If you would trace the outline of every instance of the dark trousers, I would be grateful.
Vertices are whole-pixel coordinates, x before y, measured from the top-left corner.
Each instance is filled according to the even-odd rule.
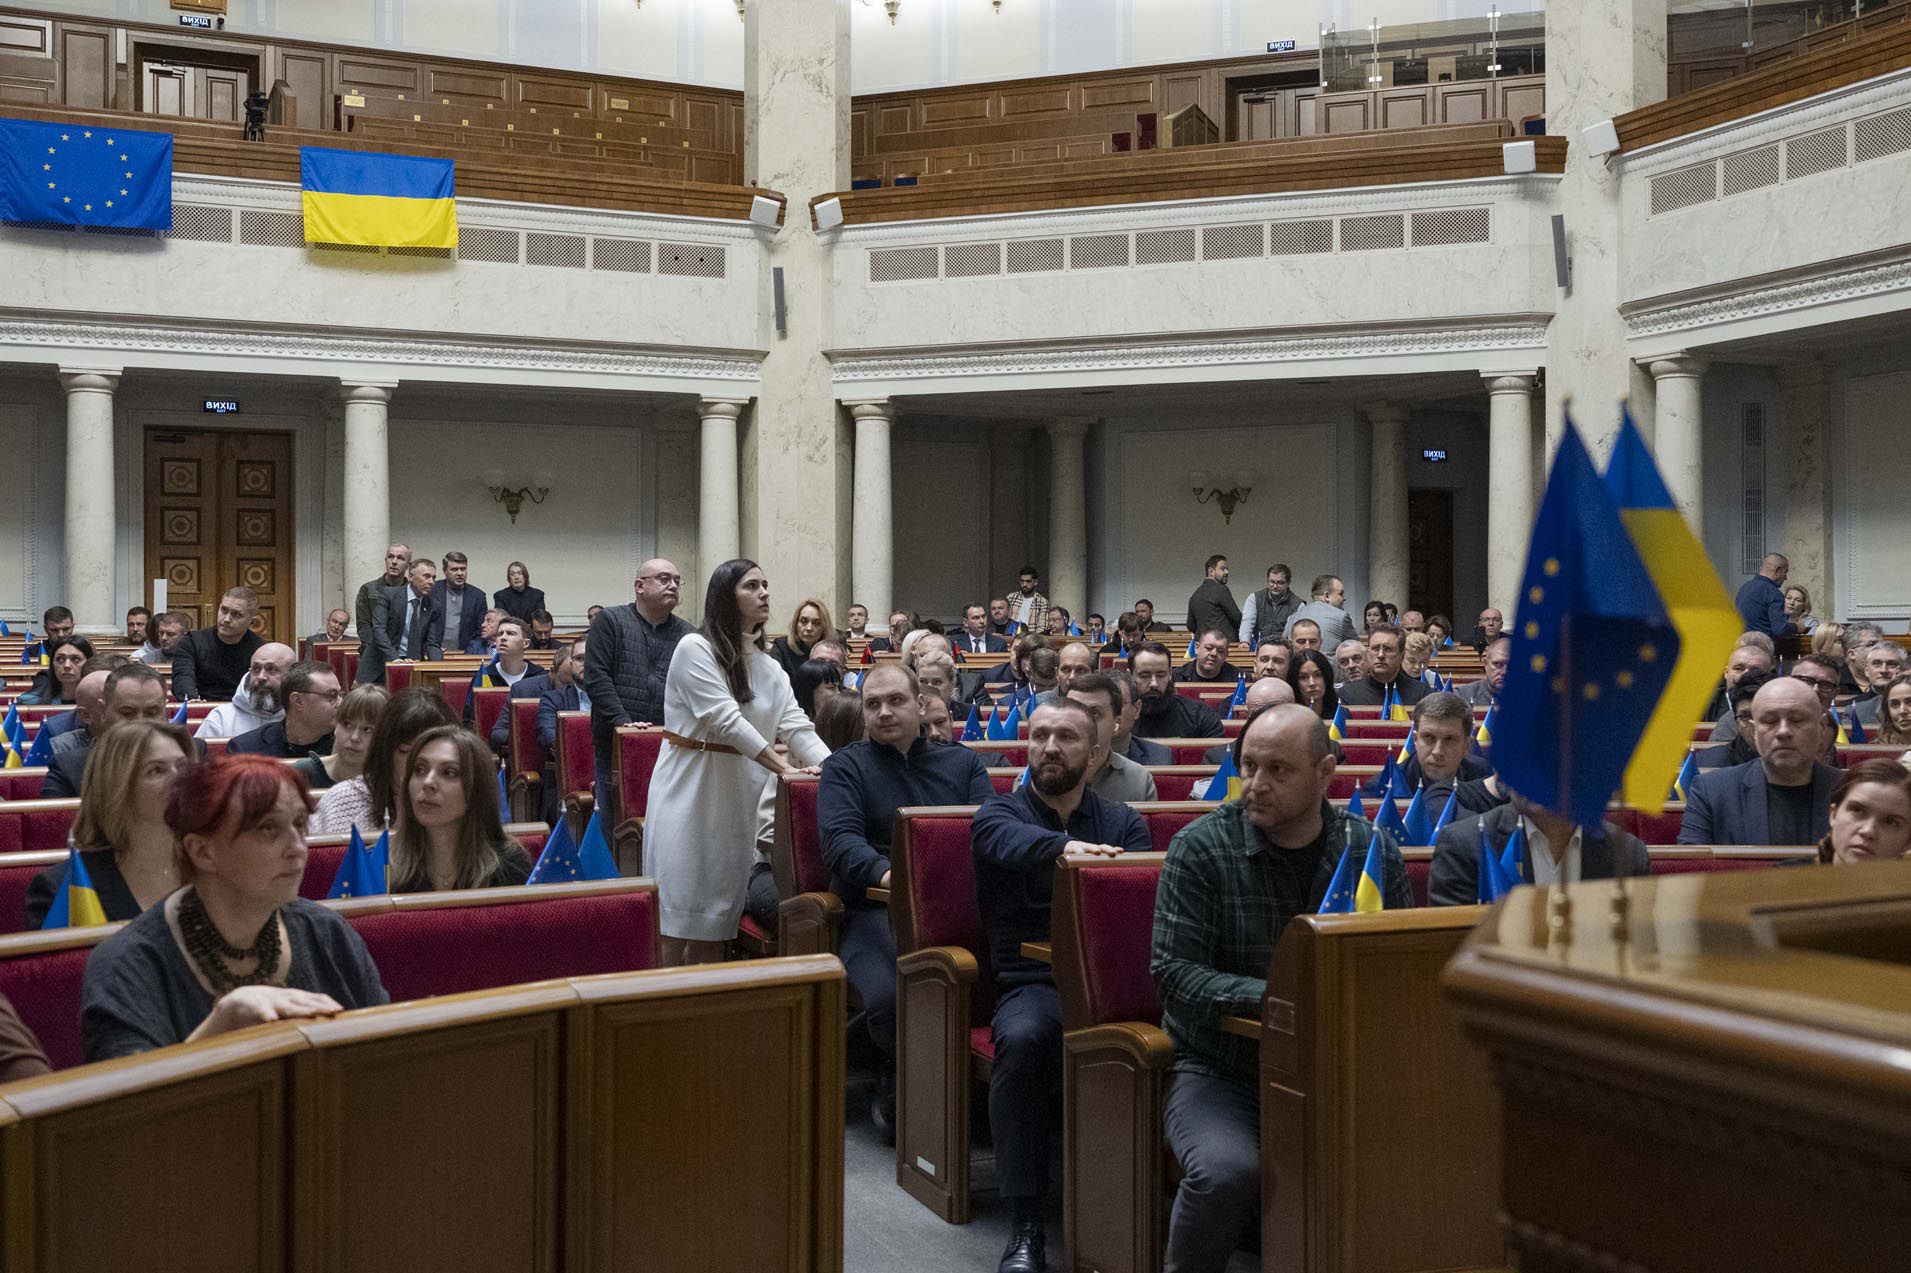
[[[992,1021],[994,1053],[989,1092],[989,1108],[1000,1194],[1011,1202],[1037,1200],[1046,1196],[1053,1124],[1058,1114],[1062,1095],[1061,1041],[1062,1031],[1058,991],[1050,981],[1009,987],[998,998]]]
[[[594,798],[594,808],[600,812],[600,824],[608,838],[614,827],[612,820],[615,798],[616,771],[613,765],[613,744],[594,746],[595,771]]]
[[[1259,1218],[1261,1182],[1257,1093],[1252,1087],[1234,1080],[1206,1074],[1175,1072],[1169,1076],[1163,1115],[1165,1137],[1184,1174],[1174,1200],[1167,1237],[1164,1273],[1222,1273],[1250,1224]]]
[[[745,913],[774,938],[779,933],[780,909],[773,869],[769,863],[755,862],[746,882]]]
[[[839,953],[849,980],[861,1000],[870,1039],[893,1064],[896,1052],[897,953],[886,908],[846,908]]]

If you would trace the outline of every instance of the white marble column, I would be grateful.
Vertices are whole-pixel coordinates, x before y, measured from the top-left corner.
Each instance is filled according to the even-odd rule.
[[[1777,434],[1785,494],[1785,533],[1781,550],[1791,562],[1790,582],[1805,587],[1812,597],[1813,613],[1824,618],[1840,613],[1835,569],[1832,465],[1833,381],[1823,361],[1816,361],[1779,367],[1780,409]]]
[[[765,351],[746,453],[752,468],[741,484],[752,505],[743,521],[756,528],[755,543],[743,545],[763,566],[776,596],[821,596],[840,615],[850,599],[839,595],[851,582],[842,569],[847,542],[854,538],[850,425],[839,413],[828,351],[833,342],[831,235],[815,232],[809,209],[812,197],[849,188],[850,112],[848,0],[755,0],[744,7],[744,182],[784,192],[788,208],[780,228],[759,234],[767,249],[759,255],[759,338]],[[788,321],[780,332],[775,326],[771,301],[773,271],[782,269]],[[875,608],[878,598],[860,597]]]
[[[876,615],[887,615],[892,605],[893,573],[893,513],[891,447],[894,407],[888,399],[845,402],[854,422],[852,545],[852,594],[846,604],[865,604],[874,624]]]
[[[1564,217],[1572,270],[1570,287],[1548,292],[1557,302],[1548,330],[1545,367],[1547,462],[1555,450],[1567,402],[1596,462],[1603,464],[1618,429],[1620,401],[1631,396],[1643,405],[1646,376],[1626,354],[1627,327],[1622,316],[1620,181],[1608,158],[1592,155],[1582,140],[1583,128],[1666,97],[1666,0],[1592,0],[1546,5],[1546,131],[1569,138],[1565,172],[1550,198]]]
[[[1390,402],[1369,407],[1365,412],[1371,424],[1371,459],[1369,557],[1369,596],[1392,603],[1403,611],[1411,605],[1408,595],[1408,532],[1405,433],[1408,409]]]
[[[348,600],[365,581],[384,575],[384,551],[391,542],[390,472],[388,408],[396,382],[342,382],[340,386],[344,412],[343,521]]]
[[[1704,360],[1683,353],[1652,360],[1648,368],[1655,383],[1656,401],[1654,447],[1661,475],[1696,535],[1703,541],[1702,427],[1702,378],[1706,365]]]
[[[1085,616],[1088,605],[1085,476],[1085,438],[1090,422],[1080,420],[1057,420],[1048,425],[1051,450],[1049,508],[1050,546],[1046,595],[1069,611],[1077,623]]]
[[[738,423],[747,399],[701,399],[698,409],[701,425],[701,457],[699,482],[698,561],[693,577],[707,579],[717,566],[740,555],[738,438]]]
[[[64,559],[65,594],[62,600],[74,613],[77,633],[92,636],[115,634],[122,630],[117,618],[114,591],[116,547],[116,493],[114,451],[114,396],[121,374],[120,368],[60,367],[59,374],[67,405]]]
[[[1489,399],[1488,604],[1510,616],[1515,608],[1534,511],[1533,414],[1534,374],[1486,374]]]

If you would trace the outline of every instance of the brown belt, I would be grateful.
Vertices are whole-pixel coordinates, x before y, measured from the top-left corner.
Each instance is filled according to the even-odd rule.
[[[663,736],[666,742],[686,750],[734,755],[740,754],[736,749],[728,745],[687,738],[665,729]]]

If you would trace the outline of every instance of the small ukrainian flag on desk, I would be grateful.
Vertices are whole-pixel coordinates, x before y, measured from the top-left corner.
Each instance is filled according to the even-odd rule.
[[[312,147],[301,147],[301,182],[306,242],[388,247],[457,248],[458,239],[454,189],[454,164],[451,160]]]
[[[69,845],[69,858],[63,879],[41,927],[48,929],[105,925],[108,921],[92,881],[77,847]]]

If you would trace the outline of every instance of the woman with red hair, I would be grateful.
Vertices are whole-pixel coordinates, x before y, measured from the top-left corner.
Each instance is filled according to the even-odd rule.
[[[389,1001],[364,943],[346,921],[325,907],[298,897],[307,857],[305,834],[311,799],[305,779],[292,767],[261,755],[228,755],[186,769],[167,802],[166,820],[173,832],[182,886],[95,948],[85,969],[82,1008],[83,1047],[88,1062],[128,1055],[269,1021],[324,1015]]]

